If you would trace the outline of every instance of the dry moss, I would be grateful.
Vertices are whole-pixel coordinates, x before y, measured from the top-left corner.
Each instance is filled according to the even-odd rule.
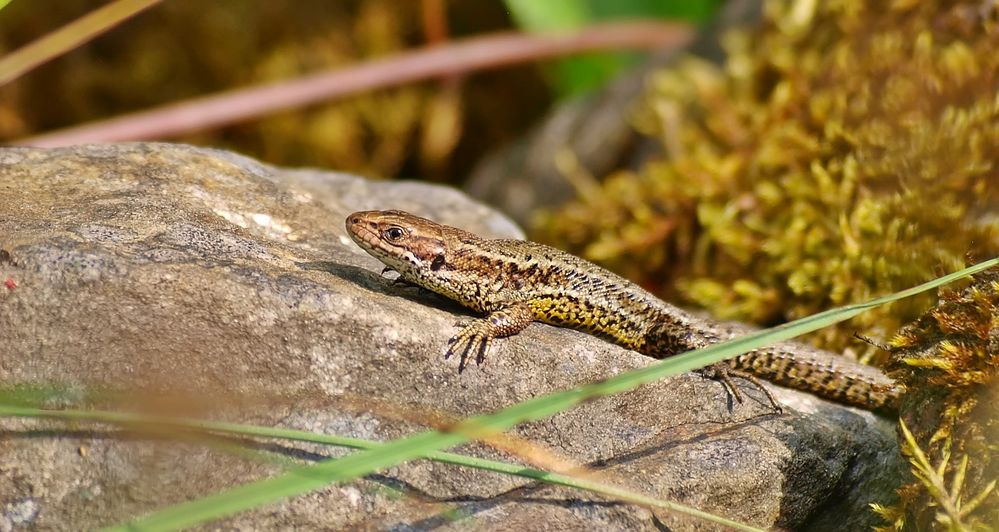
[[[720,67],[692,58],[655,76],[635,118],[641,130],[660,139],[666,157],[635,172],[623,171],[608,178],[599,189],[541,220],[541,237],[598,261],[633,278],[669,297],[708,308],[721,317],[771,324],[907,287],[963,266],[965,253],[992,257],[999,247],[999,221],[989,213],[997,203],[999,173],[999,32],[994,2],[815,2],[768,1],[766,23],[758,30],[727,37],[728,60]],[[838,351],[849,347],[873,355],[874,348],[850,341],[854,331],[885,339],[933,302],[926,296],[905,301],[820,333],[812,341]]]
[[[881,514],[920,530],[941,527],[953,530],[987,529],[999,523],[999,494],[994,490],[999,476],[999,321],[999,271],[989,271],[977,277],[974,284],[961,292],[946,294],[939,304],[903,330],[892,340],[888,368],[891,375],[906,386],[908,392],[903,399],[900,410],[902,421],[911,431],[903,441],[903,449],[913,463],[917,480],[902,488],[902,508],[880,509]]]
[[[621,171],[574,203],[542,220],[548,238],[641,281],[664,295],[707,307],[720,316],[771,324],[905,288],[963,266],[966,254],[987,258],[999,252],[999,220],[994,214],[999,196],[999,21],[994,2],[811,2],[769,1],[765,26],[727,39],[729,57],[722,68],[692,58],[656,76],[636,118],[642,130],[659,138],[667,158],[635,172]],[[901,418],[912,433],[902,446],[914,465],[915,480],[901,490],[901,505],[879,510],[893,529],[976,529],[999,524],[999,497],[994,489],[997,477],[999,334],[999,274],[988,274],[962,293],[952,295],[896,337],[889,351],[893,375],[908,387]],[[876,348],[850,342],[854,330],[885,339],[933,303],[930,294],[874,311],[812,339],[833,350],[852,348],[875,354]]]

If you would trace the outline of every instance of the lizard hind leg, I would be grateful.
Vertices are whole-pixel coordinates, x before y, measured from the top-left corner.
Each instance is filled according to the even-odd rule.
[[[731,377],[739,378],[749,382],[762,391],[778,414],[783,413],[783,407],[755,375],[733,368],[725,362],[720,362],[702,369],[702,373],[706,376],[720,381],[726,389],[739,404],[743,402],[742,394],[736,386]]]
[[[530,307],[525,303],[516,303],[492,312],[483,319],[476,319],[467,324],[463,325],[461,330],[449,339],[444,358],[448,359],[455,354],[459,355],[459,373],[463,371],[467,365],[470,358],[474,357],[477,365],[482,365],[493,339],[511,336],[520,332],[534,320]]]
[[[697,334],[691,333],[689,322],[674,318],[664,319],[653,326],[644,336],[644,344],[637,351],[659,358],[665,358],[684,351],[702,348],[722,340],[718,335],[701,331]],[[738,369],[729,362],[719,362],[700,369],[701,374],[721,382],[732,397],[739,403],[743,402],[742,394],[733,381],[733,376],[747,381],[763,392],[778,414],[784,409],[772,394],[755,375]]]

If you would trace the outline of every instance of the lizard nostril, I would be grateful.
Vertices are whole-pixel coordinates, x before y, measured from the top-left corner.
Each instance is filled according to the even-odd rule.
[[[360,223],[360,221],[361,221],[359,217],[354,217],[350,219],[350,223],[355,225]]]

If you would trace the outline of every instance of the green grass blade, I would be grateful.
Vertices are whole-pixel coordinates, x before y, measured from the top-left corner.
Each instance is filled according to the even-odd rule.
[[[999,264],[999,259],[992,259],[909,289],[860,304],[833,309],[770,329],[711,346],[702,350],[686,353],[589,385],[528,400],[493,414],[470,418],[457,424],[449,432],[429,431],[390,442],[377,449],[361,451],[345,457],[291,470],[275,477],[255,482],[168,508],[121,528],[125,530],[162,530],[191,526],[323,487],[334,482],[342,482],[459,444],[482,434],[506,430],[522,422],[540,419],[569,408],[584,400],[629,390],[651,381],[708,365],[780,341],[789,339],[850,318],[868,309],[926,291]]]
[[[321,434],[297,430],[201,420],[104,411],[76,410],[52,410],[8,404],[0,404],[0,416],[40,418],[118,424],[126,426],[147,425],[193,429],[231,435],[281,439],[360,449],[375,449],[381,447],[382,443],[368,440]],[[426,458],[438,462],[518,476],[551,484],[586,490],[610,496],[624,501],[686,514],[739,530],[759,530],[754,528],[680,504],[648,497],[628,490],[578,477],[548,472],[520,465],[443,452],[427,453]]]

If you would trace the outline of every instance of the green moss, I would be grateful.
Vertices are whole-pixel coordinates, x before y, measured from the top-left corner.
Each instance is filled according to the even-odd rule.
[[[722,67],[691,58],[655,75],[635,117],[639,129],[661,140],[664,157],[636,172],[622,171],[606,179],[600,190],[540,219],[541,237],[620,271],[669,298],[710,309],[719,317],[773,324],[904,288],[964,265],[966,253],[992,257],[999,249],[999,220],[988,214],[999,197],[999,132],[999,32],[995,10],[980,2],[768,2],[766,23],[756,31],[733,34],[725,40],[729,56]],[[853,349],[863,357],[877,351],[851,339],[854,331],[885,339],[933,302],[928,296],[909,300],[819,333],[812,341],[835,350]]]

